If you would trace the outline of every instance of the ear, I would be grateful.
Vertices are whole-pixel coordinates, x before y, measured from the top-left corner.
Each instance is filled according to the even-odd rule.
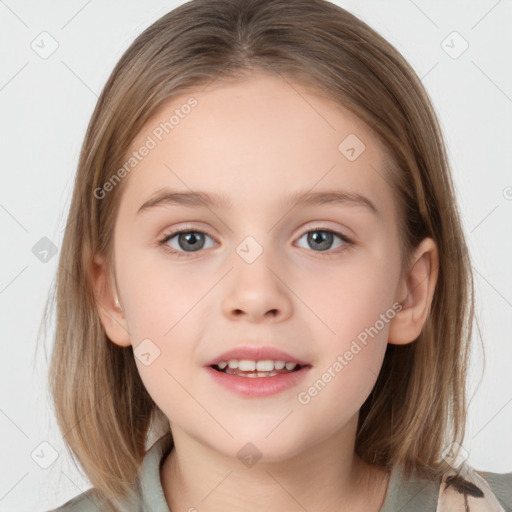
[[[93,286],[98,314],[102,325],[109,339],[116,344],[125,347],[131,345],[131,340],[127,322],[121,305],[116,300],[118,298],[113,277],[109,272],[104,256],[95,256],[93,262],[92,276],[93,280]]]
[[[402,304],[402,308],[391,321],[388,342],[392,344],[402,345],[415,341],[420,334],[429,313],[432,300],[438,276],[439,263],[437,246],[432,238],[425,238],[419,245],[413,255],[408,272],[400,284],[397,299]]]

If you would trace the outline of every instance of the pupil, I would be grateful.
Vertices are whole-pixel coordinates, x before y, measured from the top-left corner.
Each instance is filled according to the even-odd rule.
[[[189,248],[193,250],[197,250],[197,249],[202,247],[201,241],[204,243],[204,237],[201,233],[193,232],[182,234],[179,237],[179,244],[181,248],[185,250],[185,249]],[[185,244],[181,243],[185,240]],[[189,245],[187,248],[187,243]]]
[[[323,231],[316,231],[308,234],[308,242],[310,242],[312,246],[315,246],[324,249],[328,249],[332,243],[333,234],[329,232]]]

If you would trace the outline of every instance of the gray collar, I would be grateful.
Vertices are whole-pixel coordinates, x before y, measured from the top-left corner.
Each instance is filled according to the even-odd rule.
[[[164,457],[167,455],[172,448],[173,444],[171,433],[167,433],[155,442],[146,454],[138,473],[139,477],[141,508],[141,512],[170,512],[169,508],[166,501],[162,486],[160,474],[160,467]]]
[[[384,502],[379,512],[395,512],[415,510],[436,510],[440,482],[414,477],[405,481],[400,467],[393,466]],[[160,474],[160,467],[164,457],[169,453],[173,446],[172,433],[168,433],[156,441],[146,454],[138,473],[141,503],[140,512],[170,512],[163,491]]]

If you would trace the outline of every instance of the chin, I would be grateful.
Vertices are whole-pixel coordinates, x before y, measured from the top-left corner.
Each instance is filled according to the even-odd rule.
[[[260,462],[281,462],[291,459],[301,453],[309,443],[305,443],[304,438],[286,429],[282,429],[279,433],[279,427],[275,431],[268,435],[271,430],[263,430],[252,427],[245,430],[238,430],[233,433],[235,439],[231,439],[226,443],[225,437],[220,444],[209,445],[214,449],[227,457],[239,459],[242,462],[248,461],[246,465],[251,468],[251,461],[256,460]]]

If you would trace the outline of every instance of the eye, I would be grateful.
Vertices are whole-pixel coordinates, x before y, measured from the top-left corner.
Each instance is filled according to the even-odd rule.
[[[305,237],[306,237],[306,243],[313,247],[315,252],[325,252],[331,249],[345,246],[349,247],[353,245],[353,242],[347,237],[341,233],[328,229],[320,228],[316,228],[303,233],[299,239],[299,241]],[[333,241],[337,238],[342,242],[336,247],[332,247]]]
[[[168,234],[159,242],[162,246],[164,250],[180,257],[190,257],[189,254],[200,251],[202,249],[208,248],[205,244],[205,237],[212,239],[208,234],[202,231],[187,229],[183,229]]]
[[[164,251],[180,257],[192,257],[194,253],[213,246],[215,242],[214,239],[203,231],[191,229],[180,229],[167,234],[159,242]],[[331,249],[342,247],[348,248],[354,245],[352,241],[343,234],[326,228],[315,228],[304,233],[299,237],[299,241],[306,237],[306,243],[313,248],[314,252],[330,252]],[[209,246],[204,242],[207,238],[213,241],[214,243]],[[341,242],[335,247],[331,247],[336,238]]]

